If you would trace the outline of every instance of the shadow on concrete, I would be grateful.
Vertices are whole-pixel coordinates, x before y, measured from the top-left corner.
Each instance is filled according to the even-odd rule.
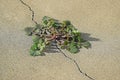
[[[100,39],[98,38],[91,37],[91,34],[87,33],[83,33],[82,31],[81,36],[84,40],[91,41],[100,41]]]
[[[47,47],[46,48],[44,52],[47,53],[59,53],[59,51],[56,46],[52,45]]]

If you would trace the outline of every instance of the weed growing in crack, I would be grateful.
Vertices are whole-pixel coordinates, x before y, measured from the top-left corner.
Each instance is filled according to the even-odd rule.
[[[32,36],[33,42],[33,44],[30,49],[30,54],[33,56],[44,55],[44,51],[47,46],[48,46],[53,42],[55,42],[57,46],[58,46],[62,49],[66,49],[67,50],[71,53],[75,54],[78,53],[80,48],[84,47],[88,49],[88,47],[89,49],[91,45],[88,41],[84,40],[81,36],[81,33],[72,25],[70,21],[66,20],[67,21],[63,21],[61,22],[55,19],[45,16],[44,16],[42,20],[42,24],[40,24],[42,25],[38,24],[34,27],[29,27],[25,28],[25,30],[28,36]]]

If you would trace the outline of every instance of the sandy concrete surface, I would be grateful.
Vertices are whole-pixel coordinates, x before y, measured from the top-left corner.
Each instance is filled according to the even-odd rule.
[[[77,61],[81,69],[92,77],[96,80],[120,80],[120,0],[24,0],[24,3],[25,2],[31,6],[35,13],[35,20],[37,20],[37,22],[41,22],[42,17],[46,15],[60,20],[64,20],[68,19],[69,20],[81,31],[89,34],[84,37],[87,39],[92,43],[92,48],[87,50],[83,48],[79,53],[74,55],[70,54],[66,51],[64,51],[67,55],[71,57]],[[31,20],[31,13],[26,6],[25,6],[18,0],[0,0],[0,80],[89,80],[88,78],[81,74],[79,72],[73,62],[68,59],[67,59],[60,53],[46,53],[46,56],[40,57],[42,56],[34,57],[30,56],[28,50],[32,43],[31,37],[26,36],[24,32],[24,28],[28,26],[33,26],[34,24]]]

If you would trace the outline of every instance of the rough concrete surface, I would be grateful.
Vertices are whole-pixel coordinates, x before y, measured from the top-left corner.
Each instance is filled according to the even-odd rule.
[[[78,54],[73,55],[66,51],[64,51],[66,54],[76,60],[81,69],[92,77],[96,80],[120,80],[120,0],[24,0],[27,4],[31,6],[35,13],[35,20],[40,23],[43,16],[48,16],[61,20],[70,20],[81,32],[88,33],[85,37],[87,39],[92,43],[92,48],[87,50],[87,49],[82,48]],[[31,13],[27,7],[22,4],[19,0],[0,0],[0,80],[89,80],[88,78],[81,74],[79,72],[73,62],[66,58],[60,53],[46,53],[46,56],[42,56],[34,57],[30,56],[28,50],[32,43],[31,37],[26,36],[24,30],[25,27],[29,26],[33,26],[36,25],[32,22],[31,17]]]

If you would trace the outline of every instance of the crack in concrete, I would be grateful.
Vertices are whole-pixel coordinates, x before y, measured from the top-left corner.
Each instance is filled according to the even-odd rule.
[[[72,58],[68,56],[56,45],[57,49],[62,53],[64,57],[74,62],[74,63],[78,69],[79,72],[91,80],[96,80],[94,79],[87,74],[88,73],[83,72],[77,62],[77,61]],[[29,11],[30,10],[32,14],[32,21],[36,24],[38,24],[37,21],[34,20],[34,14],[35,16],[34,12],[30,6],[24,2],[25,1],[20,0],[21,3],[27,7],[28,7]]]
[[[32,14],[32,21],[36,24],[38,24],[37,21],[34,20],[34,16],[35,14],[31,7],[23,1],[21,0],[19,1],[26,6],[27,7],[28,7]]]
[[[65,57],[70,60],[73,61],[76,66],[77,67],[79,72],[85,76],[92,80],[96,80],[94,79],[87,74],[88,73],[83,72],[77,62],[77,61],[72,58],[68,56],[57,46],[56,46],[58,49],[64,56]]]

